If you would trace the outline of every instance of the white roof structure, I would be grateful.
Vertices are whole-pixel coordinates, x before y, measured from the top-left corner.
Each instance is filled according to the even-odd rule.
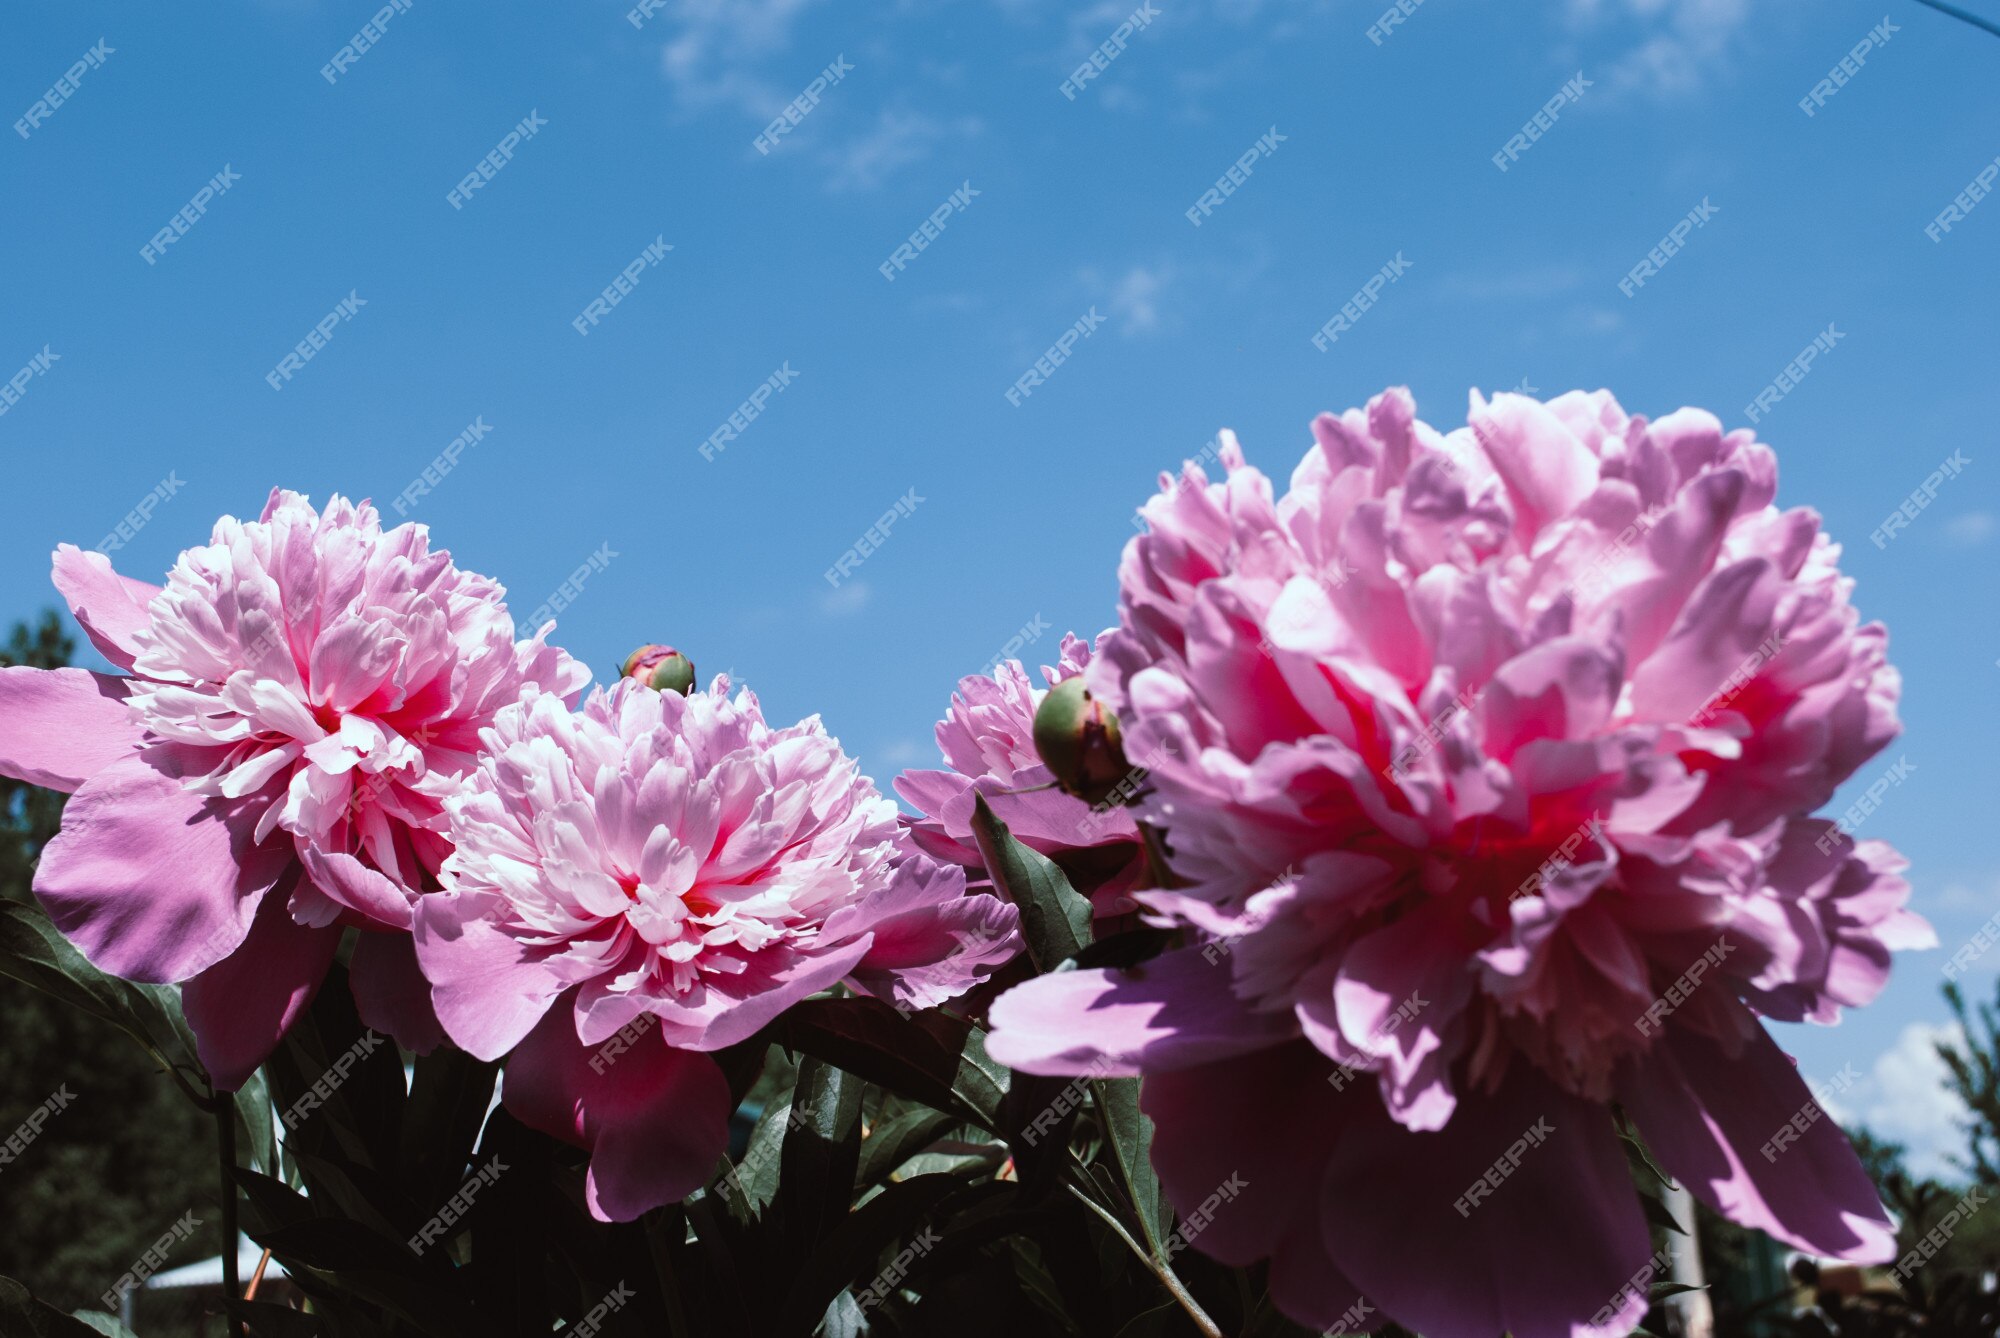
[[[223,1279],[222,1255],[214,1257],[153,1275],[144,1282],[143,1287],[149,1290],[168,1290],[222,1285]],[[245,1239],[240,1245],[238,1257],[239,1280],[246,1282],[252,1276],[262,1255],[262,1249]],[[267,1280],[288,1276],[275,1256],[267,1266],[264,1275]]]

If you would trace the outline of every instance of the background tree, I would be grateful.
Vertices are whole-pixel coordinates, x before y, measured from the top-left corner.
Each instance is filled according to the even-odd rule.
[[[65,1088],[71,1099],[0,1173],[0,1273],[21,1280],[45,1301],[62,1309],[101,1308],[100,1296],[184,1213],[193,1210],[204,1225],[193,1238],[177,1247],[169,1267],[211,1256],[219,1249],[211,1125],[124,1034],[11,978],[0,976],[0,1035],[5,1037],[6,1063],[0,1066],[0,1140],[12,1135],[30,1113]],[[65,796],[0,777],[0,898],[29,901],[32,874],[43,845],[57,830]],[[0,656],[0,665],[62,666],[76,649],[56,614],[49,612],[33,625],[16,624]],[[198,1333],[193,1319],[171,1300],[146,1297],[141,1310],[146,1338]]]

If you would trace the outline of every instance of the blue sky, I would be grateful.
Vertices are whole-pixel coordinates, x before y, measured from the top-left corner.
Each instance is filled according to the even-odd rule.
[[[152,580],[222,512],[254,512],[271,485],[392,500],[471,422],[491,428],[408,514],[530,609],[606,550],[559,622],[558,639],[602,668],[643,640],[669,640],[756,687],[773,717],[819,712],[880,779],[933,757],[929,730],[952,688],[1027,624],[1092,631],[1114,621],[1115,558],[1154,479],[1227,426],[1281,479],[1307,446],[1309,418],[1402,382],[1435,424],[1462,423],[1467,389],[1610,387],[1635,412],[1705,405],[1736,427],[1761,388],[1831,323],[1842,336],[1758,425],[1783,462],[1782,502],[1820,508],[1905,677],[1906,739],[1859,778],[1913,764],[1865,829],[1900,845],[1946,951],[1905,960],[1884,1001],[1833,1030],[1781,1029],[1811,1077],[1862,1072],[1835,1107],[1927,1147],[1947,1120],[1923,1069],[1944,958],[2000,908],[2000,862],[1990,838],[2000,640],[1995,282],[2000,279],[2000,203],[1981,204],[1933,240],[1925,230],[2000,152],[2000,41],[1908,1],[1588,0],[1530,6],[1429,0],[1374,40],[1378,1],[1162,0],[1103,73],[1067,98],[1061,83],[1136,7],[1018,0],[838,5],[811,0],[407,4],[331,81],[322,72],[383,4],[277,0],[183,6],[21,2],[0,48],[0,142],[0,383],[30,373],[0,421],[0,617],[28,616],[50,601],[46,555],[58,540],[95,545],[168,476],[181,483],[116,559]],[[1886,547],[1867,537],[1954,450],[1973,462]],[[1409,268],[1324,352],[1310,338],[1374,274],[1400,257]],[[1103,317],[1048,381],[1012,404],[1006,390],[1066,329]],[[1714,210],[1661,271],[1627,295],[1618,281],[1704,201]],[[908,514],[837,590],[822,575],[898,498]],[[1590,83],[1502,172],[1492,159],[1577,74]],[[846,67],[767,154],[752,141],[828,67]],[[141,249],[225,169],[234,178],[150,264]],[[458,208],[446,196],[530,117],[539,125]],[[1186,212],[1273,128],[1247,178],[1194,226]],[[708,460],[699,447],[776,374],[760,414]],[[662,239],[629,293],[577,332],[588,303]],[[878,268],[942,206],[944,226],[890,281]],[[1862,42],[1872,45],[1810,116],[1799,105]],[[316,356],[265,379],[346,298]],[[87,67],[58,107],[30,112],[75,63]],[[1999,950],[1969,973],[1974,993],[1991,991]]]

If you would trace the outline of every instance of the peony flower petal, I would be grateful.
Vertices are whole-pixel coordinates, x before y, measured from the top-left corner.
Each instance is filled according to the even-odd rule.
[[[753,984],[723,977],[704,983],[688,994],[650,1000],[644,1007],[625,994],[607,991],[601,978],[586,986],[581,995],[577,1019],[579,1033],[591,1041],[606,1038],[642,1011],[655,1015],[669,1044],[686,1049],[712,1052],[748,1039],[792,1005],[833,986],[856,970],[872,948],[872,937],[866,936],[810,953],[795,954],[782,965],[758,975]]]
[[[1620,1078],[1619,1095],[1661,1166],[1722,1215],[1822,1257],[1881,1264],[1895,1256],[1895,1237],[1875,1188],[1839,1126],[1819,1106],[1789,1060],[1747,1011],[1738,1010],[1747,1034],[1735,1050],[1686,1026],[1669,1025],[1665,1042],[1645,1063],[1631,1065]]]
[[[1156,1123],[1151,1158],[1169,1199],[1184,1218],[1221,1185],[1243,1182],[1227,1213],[1218,1212],[1196,1240],[1203,1253],[1237,1268],[1271,1255],[1285,1237],[1298,1233],[1317,1244],[1320,1192],[1327,1156],[1346,1120],[1349,1106],[1325,1079],[1330,1066],[1308,1048],[1292,1043],[1149,1075],[1141,1090],[1141,1109]],[[1356,1298],[1350,1294],[1329,1314],[1306,1317],[1315,1324],[1327,1324]]]
[[[999,1062],[1028,1073],[1059,1074],[1091,1072],[1099,1076],[1123,1076],[1188,1067],[1273,1045],[1297,1035],[1297,1023],[1286,1013],[1256,1012],[1233,994],[1228,956],[1199,947],[1174,950],[1131,969],[1073,969],[1042,975],[1006,991],[992,1006],[988,1053]]]
[[[283,1035],[315,994],[332,961],[342,934],[338,928],[315,929],[296,924],[287,913],[282,888],[263,898],[249,932],[235,952],[186,982],[182,992],[184,1012],[197,1040],[198,1056],[220,1090],[236,1091],[272,1053]]]
[[[361,915],[378,925],[401,930],[410,929],[413,921],[412,896],[377,868],[346,852],[326,849],[317,841],[299,840],[299,853],[315,886],[342,907]]]
[[[134,753],[97,773],[78,790],[65,809],[62,830],[46,845],[33,887],[55,924],[100,969],[135,981],[168,982],[187,980],[232,953],[245,938],[259,903],[293,863],[289,840],[254,843],[255,800],[221,802],[189,791],[181,779]]]
[[[48,670],[22,666],[0,668],[0,775],[71,794],[94,775],[134,752],[144,735],[125,703],[128,681],[72,668]]]
[[[1320,1229],[1329,1254],[1352,1281],[1398,1323],[1425,1334],[1568,1338],[1588,1333],[1626,1335],[1646,1310],[1646,1298],[1627,1289],[1651,1253],[1647,1228],[1610,1115],[1599,1105],[1565,1093],[1527,1064],[1516,1061],[1496,1092],[1464,1092],[1457,1117],[1441,1132],[1412,1132],[1393,1122],[1365,1090],[1351,1089],[1353,1111],[1333,1145],[1321,1189]]]
[[[152,618],[146,607],[160,587],[117,575],[107,555],[62,543],[53,554],[53,581],[94,646],[117,667],[130,670],[139,647],[135,634],[148,627]]]
[[[507,1109],[526,1125],[591,1150],[585,1201],[599,1221],[632,1221],[648,1210],[684,1198],[706,1182],[726,1150],[732,1098],[725,1077],[709,1056],[668,1048],[656,1032],[638,1036],[625,1053],[612,1056],[585,1048],[575,1035],[569,1006],[554,1007],[512,1054],[505,1072],[502,1097]]]
[[[1019,914],[1015,906],[991,894],[967,895],[964,870],[912,855],[901,862],[888,886],[863,901],[828,918],[822,937],[830,941],[846,933],[868,932],[872,943],[848,979],[853,986],[906,1009],[930,1008],[963,994],[1020,953]]]
[[[422,973],[410,934],[366,931],[359,935],[349,964],[349,982],[362,1023],[393,1038],[400,1048],[427,1055],[444,1040],[444,1032],[431,1003],[430,986]]]
[[[450,1038],[477,1058],[490,1061],[502,1057],[537,1025],[559,995],[576,983],[580,970],[565,970],[566,960],[506,932],[496,919],[497,897],[446,892],[419,899],[412,940],[418,962],[431,987],[435,1013]]]

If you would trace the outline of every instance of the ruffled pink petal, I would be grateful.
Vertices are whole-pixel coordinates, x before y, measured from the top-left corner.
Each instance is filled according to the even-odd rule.
[[[579,997],[577,1016],[578,1032],[594,1042],[609,1036],[645,1011],[658,1017],[661,1031],[668,1043],[687,1050],[712,1051],[746,1040],[791,1006],[847,977],[860,965],[873,944],[866,934],[856,940],[810,953],[796,953],[781,966],[759,975],[753,983],[719,978],[705,981],[686,994],[642,1001],[628,992],[611,990],[602,976],[586,984]]]
[[[71,794],[94,775],[132,752],[144,734],[125,705],[127,680],[70,668],[47,670],[23,666],[0,668],[0,775]]]
[[[426,1055],[446,1038],[430,999],[430,987],[421,970],[410,935],[390,932],[365,932],[359,935],[349,965],[350,985],[362,1023],[389,1036],[403,1049]]]
[[[727,1147],[731,1095],[724,1074],[707,1055],[669,1048],[655,1031],[639,1035],[624,1052],[613,1056],[578,1041],[569,1007],[555,1007],[521,1043],[508,1063],[503,1089],[505,1107],[526,1125],[591,1150],[585,1197],[593,1215],[604,1221],[631,1221],[649,1209],[685,1198],[708,1179]]]
[[[506,1054],[539,1023],[559,995],[576,982],[576,970],[565,971],[565,959],[505,931],[494,915],[499,899],[487,895],[444,892],[419,898],[412,943],[417,960],[431,987],[433,1008],[444,1030],[455,1043],[480,1059],[492,1061]]]
[[[1632,1296],[1626,1286],[1651,1254],[1648,1231],[1618,1138],[1603,1107],[1563,1092],[1526,1063],[1516,1061],[1496,1092],[1465,1092],[1452,1123],[1439,1132],[1412,1132],[1396,1124],[1365,1091],[1331,1148],[1319,1224],[1327,1250],[1351,1280],[1390,1317],[1411,1330],[1434,1335],[1512,1335],[1516,1338],[1575,1338],[1627,1334],[1646,1309],[1644,1296]]]
[[[983,777],[960,791],[936,813],[944,828],[955,835],[970,839],[976,794],[985,795],[989,806],[1016,838],[1045,853],[1137,840],[1137,829],[1128,809],[1116,806],[1100,811],[1054,788],[1018,791],[997,780]]]
[[[1630,1065],[1621,1078],[1618,1094],[1661,1166],[1722,1215],[1817,1255],[1877,1264],[1895,1257],[1895,1238],[1874,1187],[1841,1129],[1818,1105],[1788,1058],[1745,1011],[1746,1034],[1737,1053],[1688,1027],[1671,1025],[1648,1059]]]
[[[1504,482],[1521,530],[1530,536],[1583,501],[1596,488],[1599,473],[1597,459],[1546,406],[1524,395],[1500,394],[1483,407],[1476,398],[1469,418],[1489,460]]]
[[[1457,1102],[1449,1071],[1460,1049],[1457,1016],[1472,994],[1472,979],[1434,948],[1440,934],[1449,932],[1450,917],[1421,909],[1364,937],[1343,958],[1330,995],[1335,1021],[1347,1045],[1380,1069],[1380,1093],[1395,1118],[1411,1129],[1439,1129],[1451,1118]],[[1343,1053],[1330,1056],[1344,1062],[1349,1056]]]
[[[1232,993],[1228,955],[1188,946],[1129,969],[1086,969],[1059,971],[1034,978],[1002,994],[992,1007],[988,1053],[999,1062],[1031,1074],[1095,1073],[1100,1076],[1131,1075],[1202,1064],[1278,1043],[1297,1035],[1297,1022],[1285,1011],[1256,1012]]]
[[[33,886],[57,927],[100,969],[133,980],[159,983],[186,980],[228,956],[244,941],[259,901],[294,863],[288,838],[254,843],[255,802],[214,800],[188,791],[180,780],[133,753],[99,772],[81,787],[65,809],[62,830],[47,844]]]
[[[152,624],[147,605],[161,588],[116,574],[107,556],[100,552],[79,550],[75,545],[61,544],[53,555],[53,581],[94,646],[117,667],[129,670],[140,649],[134,635]]]
[[[316,929],[296,924],[286,911],[281,890],[263,899],[248,935],[234,953],[188,981],[182,991],[183,1009],[196,1038],[199,1058],[220,1090],[236,1091],[268,1057],[319,987],[338,947],[342,932],[336,927]]]
[[[914,856],[905,858],[887,887],[828,919],[821,940],[834,941],[846,933],[869,932],[872,944],[849,977],[850,983],[875,996],[908,1009],[929,1008],[965,993],[1021,951],[1018,909],[990,893],[967,895],[964,870]]]
[[[325,848],[300,836],[297,841],[300,856],[316,888],[341,906],[389,929],[409,930],[413,915],[410,894],[382,873],[351,854]]]

